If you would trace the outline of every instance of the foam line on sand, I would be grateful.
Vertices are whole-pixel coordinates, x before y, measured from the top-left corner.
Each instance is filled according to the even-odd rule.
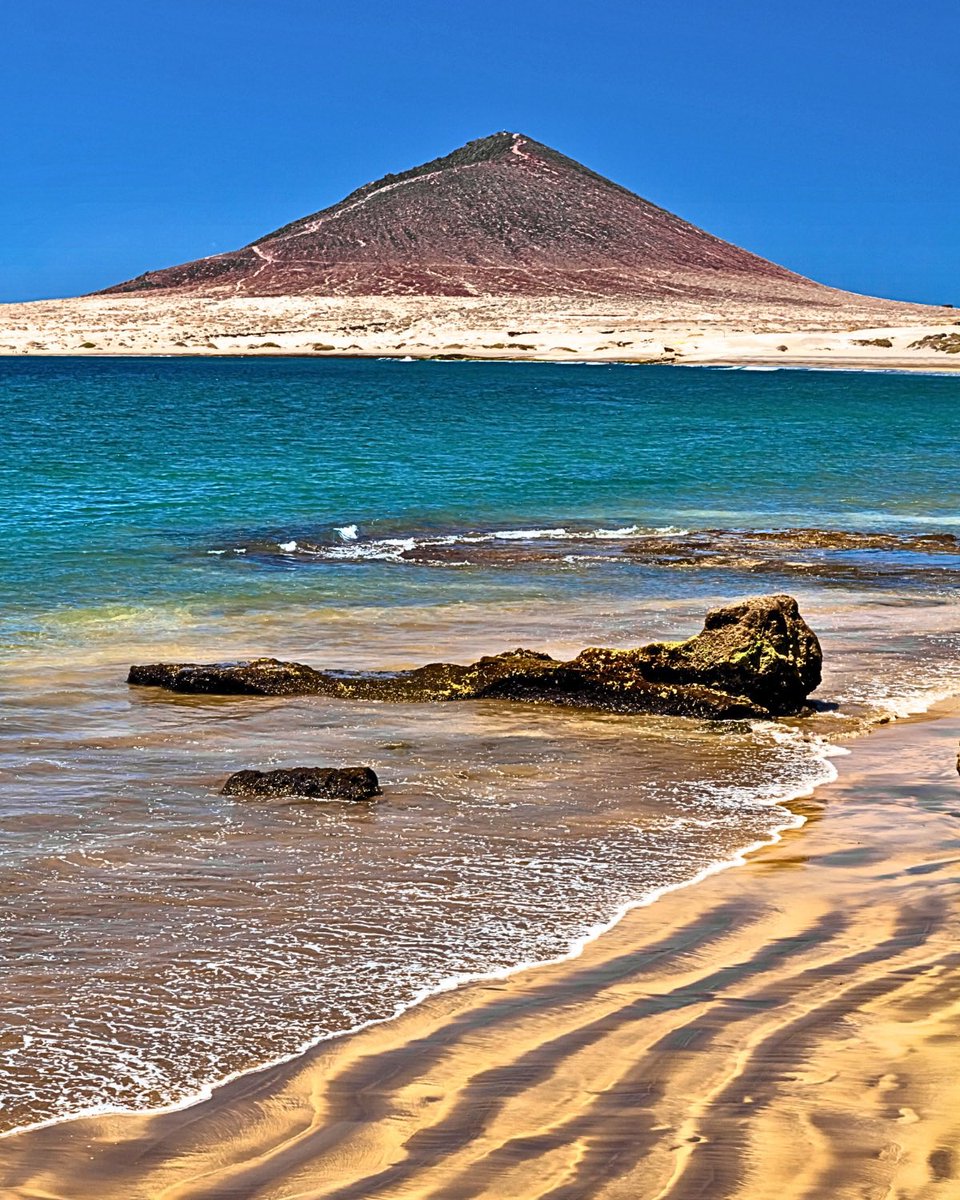
[[[954,764],[960,714],[956,708],[888,726],[853,744],[836,781],[795,806],[807,822],[745,863],[631,913],[574,959],[435,996],[394,1021],[316,1047],[301,1058],[234,1080],[194,1107],[161,1114],[92,1117],[22,1134],[0,1141],[0,1179],[9,1197],[134,1200],[420,1197],[653,1200],[900,1196],[946,1200],[960,1191],[960,1092],[952,1049],[960,1032],[960,808]]]

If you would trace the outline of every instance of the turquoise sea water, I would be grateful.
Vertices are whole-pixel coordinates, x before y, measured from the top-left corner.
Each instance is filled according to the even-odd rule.
[[[404,571],[347,556],[316,571],[299,571],[297,561],[239,562],[234,550],[306,539],[338,545],[336,530],[355,526],[362,541],[501,529],[809,526],[866,529],[960,529],[958,384],[953,378],[786,371],[764,373],[615,366],[337,361],[0,359],[0,400],[5,449],[0,469],[5,649],[43,632],[54,615],[185,606],[199,613],[230,607],[328,602],[339,605],[433,603],[441,586],[447,600],[534,595],[545,589],[541,577],[518,573]],[[553,579],[549,588],[594,589],[595,579]],[[633,580],[606,580],[604,587],[634,591]]]
[[[882,711],[906,712],[959,689],[960,379],[886,374],[491,363],[275,360],[6,359],[0,359],[0,556],[0,770],[0,943],[6,988],[0,1032],[0,1110],[6,1128],[99,1106],[139,1107],[184,1100],[220,1078],[393,1011],[452,979],[562,954],[631,904],[697,877],[795,822],[781,803],[830,776],[830,744]],[[527,645],[559,653],[692,634],[712,604],[763,591],[791,591],[825,644],[824,711],[805,721],[730,727],[502,705],[387,706],[326,700],[174,697],[126,688],[128,662],[273,653],[327,666],[400,666]],[[384,800],[370,807],[254,805],[218,796],[225,775],[244,766],[371,763],[384,780]],[[896,537],[825,544],[823,531]],[[769,544],[755,534],[792,528],[816,532]]]

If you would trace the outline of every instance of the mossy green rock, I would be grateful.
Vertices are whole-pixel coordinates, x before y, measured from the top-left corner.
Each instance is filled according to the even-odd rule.
[[[760,597],[707,613],[703,632],[683,643],[655,643],[635,652],[643,658],[643,671],[650,679],[679,683],[692,680],[727,693],[745,695],[779,716],[799,711],[821,682],[822,652],[818,639],[800,615],[796,601],[787,595]]]
[[[708,613],[702,633],[682,643],[655,643],[636,649],[588,648],[566,663],[536,651],[518,649],[483,658],[472,664],[433,663],[408,671],[355,673],[320,671],[305,665],[266,658],[242,663],[210,664],[157,664],[131,667],[130,684],[164,687],[179,692],[267,695],[319,694],[342,698],[394,702],[437,702],[478,699],[497,699],[605,709],[620,712],[645,712],[722,719],[777,716],[798,713],[821,680],[822,653],[817,637],[801,617],[795,599],[783,595],[758,597]]]

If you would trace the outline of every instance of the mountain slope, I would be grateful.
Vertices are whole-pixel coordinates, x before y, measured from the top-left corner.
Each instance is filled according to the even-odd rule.
[[[272,296],[281,295],[584,295],[717,301],[726,297],[793,304],[834,304],[843,296],[707,233],[546,146],[520,134],[503,132],[472,142],[442,158],[365,185],[334,206],[287,225],[241,249],[146,274],[106,290],[106,294],[174,290],[206,295]]]

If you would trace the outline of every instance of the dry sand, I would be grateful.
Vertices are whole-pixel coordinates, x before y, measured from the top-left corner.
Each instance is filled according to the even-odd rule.
[[[164,1114],[86,1119],[0,1140],[3,1197],[84,1200],[277,1200],[398,1198],[608,1200],[955,1200],[960,1193],[960,1084],[956,1071],[960,1013],[960,806],[955,767],[960,708],[929,719],[883,727],[838,760],[840,779],[800,805],[808,824],[740,865],[632,913],[575,960],[435,997],[393,1022],[321,1046],[295,1061],[235,1080],[195,1107]]]
[[[948,371],[960,369],[960,354],[912,347],[927,334],[960,332],[958,311],[847,297],[833,307],[761,307],[725,300],[713,311],[680,299],[664,302],[558,297],[211,297],[166,292],[162,295],[108,296],[0,305],[0,355],[277,355],[434,357],[568,361],[652,361],[723,365],[867,367]],[[890,346],[867,344],[888,338]]]

